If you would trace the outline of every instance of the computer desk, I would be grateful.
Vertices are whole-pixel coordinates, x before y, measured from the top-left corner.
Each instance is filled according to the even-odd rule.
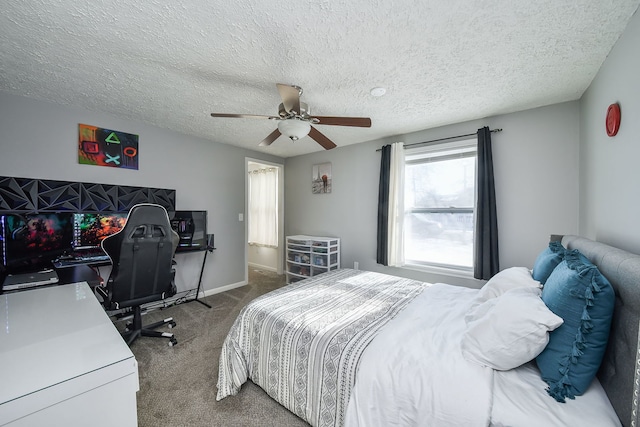
[[[71,267],[59,268],[55,268],[59,280],[58,284],[65,284],[81,282],[87,282],[92,289],[102,284],[103,280],[95,270],[90,265],[82,264]]]
[[[70,267],[62,268],[56,268],[55,270],[58,277],[58,282],[55,283],[39,285],[34,287],[28,287],[7,291],[2,290],[0,286],[0,294],[7,293],[21,292],[46,287],[55,286],[72,283],[85,282],[93,289],[98,286],[104,284],[103,280],[94,268],[87,264],[81,264]],[[0,284],[1,284],[4,279],[4,274],[0,278]]]
[[[86,281],[8,293],[0,295],[0,377],[2,384],[0,388],[0,426],[22,427],[39,425],[126,426],[137,426],[136,393],[139,389],[137,361],[131,351],[96,298]]]

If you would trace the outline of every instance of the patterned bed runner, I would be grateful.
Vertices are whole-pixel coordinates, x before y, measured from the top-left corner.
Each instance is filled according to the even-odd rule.
[[[353,386],[360,356],[379,330],[429,285],[422,282],[371,272],[342,269],[327,273],[287,286],[255,299],[242,310],[231,329],[223,345],[220,359],[217,400],[238,393],[242,384],[249,378],[285,407],[314,426],[342,426],[351,390]]]

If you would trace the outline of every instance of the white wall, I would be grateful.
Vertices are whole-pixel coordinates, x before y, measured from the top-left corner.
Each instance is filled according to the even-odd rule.
[[[47,103],[0,92],[0,176],[9,176],[174,189],[176,190],[176,208],[180,210],[208,210],[208,232],[215,234],[216,251],[209,255],[203,278],[203,289],[207,290],[241,284],[245,282],[245,223],[238,220],[238,213],[245,213],[245,158],[249,157],[283,164],[283,159],[248,150],[203,140],[141,123],[85,110]],[[139,171],[78,164],[77,145],[79,122],[139,135]],[[204,253],[177,254],[178,265],[176,282],[180,290],[196,288]],[[216,131],[212,121],[212,134]]]
[[[361,269],[385,272],[432,282],[443,281],[476,287],[482,285],[480,281],[441,276],[411,270],[386,267],[376,264],[377,205],[380,155],[376,150],[386,143],[397,141],[411,143],[475,132],[484,125],[504,130],[492,135],[499,231],[500,269],[512,266],[532,266],[536,256],[547,245],[549,234],[564,233],[576,233],[578,229],[578,173],[579,105],[577,101],[561,104],[408,134],[382,140],[346,146],[332,150],[286,159],[285,208],[287,234],[303,234],[341,237],[342,266],[351,268],[357,260]],[[332,194],[311,194],[311,176],[312,164],[332,162]]]
[[[278,265],[278,249],[276,248],[264,247],[262,246],[248,245],[248,262],[250,266],[260,269],[276,272]]]
[[[639,195],[640,171],[640,80],[638,76],[640,68],[640,55],[638,51],[640,40],[640,14],[636,12],[625,31],[610,53],[593,82],[581,99],[580,158],[580,233],[584,236],[616,246],[635,253],[640,253],[640,201]],[[621,125],[616,137],[608,137],[605,128],[605,118],[608,105],[618,102],[621,106]]]

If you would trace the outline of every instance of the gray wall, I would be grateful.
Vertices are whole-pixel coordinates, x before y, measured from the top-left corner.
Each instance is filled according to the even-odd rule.
[[[499,243],[501,268],[513,266],[532,266],[536,256],[547,244],[549,235],[555,233],[576,233],[578,229],[578,175],[579,103],[576,101],[408,134],[382,140],[346,146],[332,150],[286,159],[285,202],[286,233],[341,237],[342,266],[351,267],[357,260],[361,269],[385,272],[432,282],[442,281],[458,283],[476,287],[483,282],[458,277],[454,278],[414,270],[383,267],[375,263],[376,253],[377,204],[380,154],[376,150],[386,143],[397,141],[411,143],[475,132],[479,127],[502,128],[503,132],[492,134],[499,229]],[[311,194],[311,171],[314,163],[332,162],[332,194]]]
[[[634,119],[640,115],[640,83],[635,75],[640,66],[636,45],[640,37],[640,15],[636,14],[581,100],[388,138],[287,159],[210,142],[147,125],[98,113],[51,104],[0,93],[0,175],[169,188],[177,190],[177,209],[206,209],[209,215],[209,230],[216,234],[217,251],[209,258],[203,281],[206,290],[236,285],[245,281],[244,251],[245,247],[244,222],[238,222],[238,213],[244,212],[244,172],[245,156],[285,164],[285,234],[306,234],[342,237],[342,264],[349,267],[357,260],[362,268],[430,281],[453,281],[448,277],[405,269],[386,268],[375,264],[377,195],[380,156],[376,149],[388,142],[399,141],[409,143],[473,132],[480,127],[503,128],[503,132],[493,135],[500,239],[501,268],[519,265],[530,266],[551,233],[576,233],[640,253],[640,228],[634,223],[640,216],[640,202],[637,198],[640,122]],[[140,134],[140,170],[133,171],[77,164],[76,144],[78,122]],[[324,162],[332,162],[333,191],[329,194],[311,195],[311,165]],[[186,288],[196,287],[202,254],[179,255],[179,287]],[[617,137],[607,138],[604,127],[606,108],[612,102],[619,102],[622,110],[622,124]],[[478,287],[480,282],[456,278],[459,283]]]
[[[638,139],[640,132],[640,81],[637,77],[640,61],[636,48],[640,37],[640,14],[636,12],[581,100],[472,122],[439,128],[304,156],[287,160],[286,202],[287,234],[308,233],[342,237],[343,265],[349,266],[359,260],[361,268],[397,274],[429,281],[449,281],[478,287],[481,283],[402,269],[386,268],[375,264],[375,245],[377,185],[380,154],[373,151],[385,143],[399,141],[407,143],[472,132],[484,125],[505,130],[493,137],[499,227],[501,268],[519,265],[531,267],[535,257],[551,233],[576,233],[640,254],[640,201],[637,196],[640,179],[640,143]],[[306,184],[312,165],[328,161],[333,163],[334,193],[327,195],[312,195]],[[617,101],[622,109],[622,122],[618,135],[610,139],[605,132],[605,116],[608,106]]]
[[[636,253],[640,253],[640,202],[638,189],[640,181],[640,80],[637,75],[640,68],[640,55],[638,51],[640,40],[640,14],[636,12],[625,31],[614,47],[581,101],[580,154],[580,234]],[[605,128],[605,118],[608,105],[619,102],[621,109],[621,123],[619,133],[614,137],[608,137]]]
[[[176,208],[182,210],[208,210],[208,231],[215,234],[216,251],[209,255],[203,278],[203,290],[235,286],[245,283],[245,223],[238,220],[238,213],[245,213],[245,156],[283,164],[284,159],[188,136],[156,127],[99,113],[37,101],[0,92],[0,176],[10,176],[175,189],[177,196]],[[139,167],[137,171],[78,164],[77,155],[78,123],[83,123],[139,135]],[[204,253],[178,254],[177,286],[181,290],[196,288]]]

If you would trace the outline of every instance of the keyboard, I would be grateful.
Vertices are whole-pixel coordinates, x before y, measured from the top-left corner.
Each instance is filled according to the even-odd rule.
[[[109,262],[110,260],[109,256],[105,254],[100,255],[96,255],[78,256],[73,258],[65,259],[58,259],[53,262],[54,267],[58,268],[71,267],[79,265],[94,264]]]

